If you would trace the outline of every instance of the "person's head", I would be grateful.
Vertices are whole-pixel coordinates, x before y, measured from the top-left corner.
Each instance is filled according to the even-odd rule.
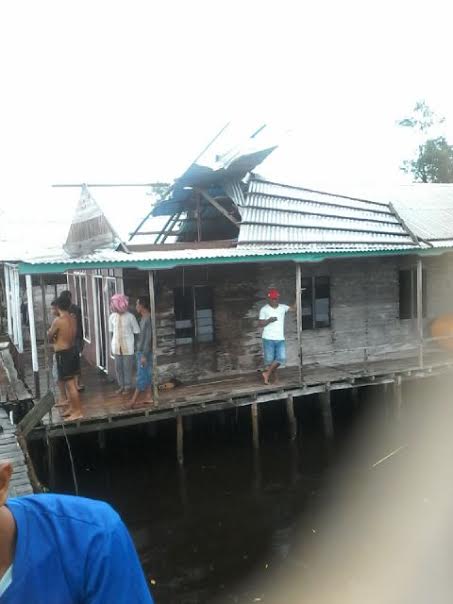
[[[275,307],[279,305],[280,294],[278,290],[274,288],[268,289],[267,298],[270,306]]]
[[[63,296],[61,295],[57,298],[56,302],[56,306],[59,312],[68,312],[71,306],[71,300],[67,296]]]
[[[59,297],[68,299],[71,304],[72,301],[72,295],[70,291],[71,290],[65,290],[61,292]]]
[[[11,463],[7,462],[0,462],[0,507],[4,505],[6,501],[11,477],[12,473],[12,467]]]
[[[139,314],[149,313],[150,311],[150,301],[148,297],[144,296],[140,296],[137,300],[136,305],[136,309]]]
[[[122,314],[128,311],[129,305],[129,301],[127,297],[123,294],[114,294],[111,298],[110,304],[111,312],[115,313]]]
[[[53,317],[55,317],[59,316],[59,311],[57,303],[57,299],[56,299],[52,301],[50,307],[51,305],[51,313]]]

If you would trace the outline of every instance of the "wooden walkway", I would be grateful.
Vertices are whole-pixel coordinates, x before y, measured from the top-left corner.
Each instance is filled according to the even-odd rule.
[[[16,437],[15,428],[10,422],[8,415],[3,409],[0,409],[0,462],[9,461],[13,463],[13,476],[10,485],[9,497],[15,497],[32,494],[33,492],[23,454]]]
[[[247,405],[285,399],[288,395],[303,396],[323,392],[328,389],[332,391],[394,382],[396,376],[401,376],[403,380],[413,379],[451,370],[453,366],[453,357],[452,353],[430,352],[425,354],[424,368],[419,368],[417,356],[409,356],[402,358],[333,366],[313,364],[303,367],[303,380],[299,382],[298,368],[281,369],[279,373],[279,383],[265,386],[259,372],[231,375],[219,375],[208,381],[181,385],[171,390],[160,392],[158,407],[147,406],[132,410],[127,409],[128,398],[115,393],[117,385],[103,373],[85,363],[83,367],[83,381],[86,387],[81,396],[84,418],[75,422],[64,422],[64,429],[69,434],[95,431],[173,418],[178,415],[188,415]],[[57,436],[63,435],[62,420],[58,410],[53,408],[50,419],[47,415],[44,422],[31,433],[31,437],[43,437],[47,433]]]

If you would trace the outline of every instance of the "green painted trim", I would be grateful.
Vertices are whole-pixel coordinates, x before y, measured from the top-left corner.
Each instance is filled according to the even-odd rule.
[[[63,273],[70,270],[84,269],[135,268],[141,270],[147,270],[170,269],[185,266],[216,265],[247,263],[278,262],[311,262],[334,258],[378,257],[385,256],[404,256],[416,254],[425,256],[440,255],[453,249],[453,248],[431,248],[427,249],[411,248],[403,250],[388,250],[364,252],[363,251],[306,253],[297,252],[280,254],[259,255],[249,255],[214,258],[206,258],[178,260],[130,260],[99,262],[86,262],[74,260],[66,263],[59,263],[55,264],[47,263],[33,264],[25,262],[19,262],[19,273],[23,275]]]

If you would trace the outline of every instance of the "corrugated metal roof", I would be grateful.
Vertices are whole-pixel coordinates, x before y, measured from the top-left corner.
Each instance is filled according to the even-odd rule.
[[[369,198],[374,200],[391,202],[410,230],[418,237],[428,240],[446,238],[453,238],[453,184],[443,183],[414,183],[396,186],[380,186],[367,190],[361,190],[359,194],[364,194]]]
[[[352,245],[392,246],[404,248],[416,244],[413,237],[389,204],[304,189],[254,178],[250,182],[244,205],[241,209],[242,220],[238,240],[238,246],[254,244],[283,247],[289,244],[302,245],[314,243],[333,245],[345,244]]]

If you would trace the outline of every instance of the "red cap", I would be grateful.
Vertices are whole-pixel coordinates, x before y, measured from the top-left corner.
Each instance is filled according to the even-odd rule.
[[[267,296],[269,299],[274,300],[278,299],[280,296],[280,294],[278,290],[274,288],[270,288],[272,289],[269,289]]]

